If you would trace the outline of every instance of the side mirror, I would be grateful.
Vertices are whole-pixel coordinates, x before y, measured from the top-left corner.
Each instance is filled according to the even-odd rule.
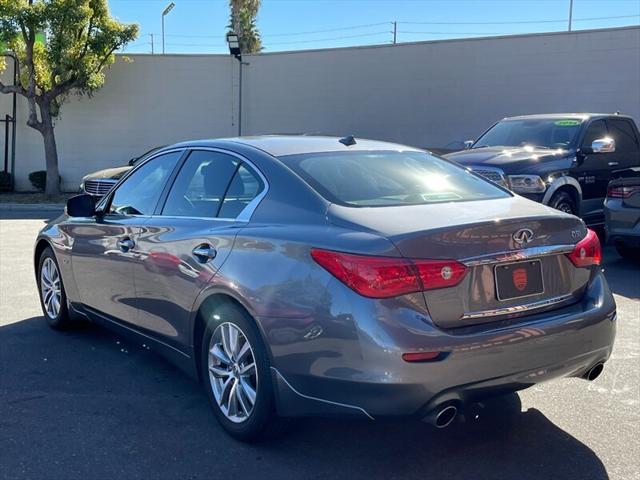
[[[468,140],[463,143],[464,147],[464,150],[467,150],[471,148],[474,143],[474,140]]]
[[[67,202],[66,207],[66,214],[72,217],[92,217],[96,215],[95,200],[93,196],[88,194],[82,194],[70,198]]]
[[[615,152],[615,140],[609,137],[604,137],[593,141],[590,147],[586,147],[582,149],[583,153],[587,154],[606,153],[611,153]]]

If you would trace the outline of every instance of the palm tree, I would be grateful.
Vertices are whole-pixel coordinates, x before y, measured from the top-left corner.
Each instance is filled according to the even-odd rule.
[[[231,10],[230,21],[228,28],[238,34],[242,53],[256,53],[262,51],[262,44],[260,34],[256,22],[256,18],[261,4],[261,0],[229,0],[230,10]]]

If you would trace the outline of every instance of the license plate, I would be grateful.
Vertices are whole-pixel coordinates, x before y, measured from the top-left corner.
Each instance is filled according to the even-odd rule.
[[[531,296],[543,293],[544,289],[542,274],[542,269],[540,260],[529,260],[520,262],[497,265],[494,270],[497,298],[501,301]]]

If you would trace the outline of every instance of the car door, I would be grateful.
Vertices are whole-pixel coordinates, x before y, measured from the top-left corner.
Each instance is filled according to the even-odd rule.
[[[606,194],[607,185],[611,174],[611,168],[609,163],[613,161],[612,153],[591,153],[590,149],[593,141],[610,136],[605,119],[595,119],[587,126],[580,145],[581,154],[571,172],[577,179],[582,189],[582,195],[581,216],[588,221],[595,218],[599,219],[603,212],[603,205]]]
[[[626,118],[611,118],[607,120],[608,125],[609,135],[615,142],[615,151],[611,155],[611,160],[609,164],[611,171],[611,177],[617,177],[616,172],[640,166],[640,141],[635,126],[631,120]]]
[[[136,293],[134,282],[134,265],[140,261],[136,242],[145,222],[155,209],[166,183],[177,164],[182,152],[176,151],[154,157],[134,170],[99,207],[102,211],[93,219],[80,219],[71,226],[71,234],[74,239],[71,250],[73,271],[81,301],[89,313],[127,322],[134,322],[137,316]]]
[[[142,261],[136,266],[135,277],[140,312],[137,321],[138,327],[150,332],[164,342],[177,348],[181,345],[189,344],[191,310],[198,295],[229,255],[239,228],[246,224],[246,209],[254,198],[260,194],[265,184],[260,175],[241,158],[231,153],[217,150],[192,150],[185,159],[178,174],[156,213],[150,217],[138,239],[137,244]]]

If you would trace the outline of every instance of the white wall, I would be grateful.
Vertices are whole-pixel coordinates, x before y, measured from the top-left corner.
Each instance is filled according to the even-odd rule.
[[[355,135],[422,146],[443,147],[476,136],[496,120],[509,115],[551,112],[611,112],[619,110],[640,120],[640,27],[607,30],[446,41],[245,56],[243,134],[312,132]],[[133,63],[126,63],[120,58],[108,73],[105,87],[91,99],[75,99],[65,107],[57,129],[62,174],[65,188],[75,189],[85,172],[121,164],[152,146],[187,139],[235,135],[237,131],[237,61],[227,56],[132,55]],[[37,133],[24,126],[26,107],[21,101],[16,159],[17,187],[29,190],[28,172],[44,168],[42,143]],[[0,115],[8,111],[9,98],[0,98]]]

